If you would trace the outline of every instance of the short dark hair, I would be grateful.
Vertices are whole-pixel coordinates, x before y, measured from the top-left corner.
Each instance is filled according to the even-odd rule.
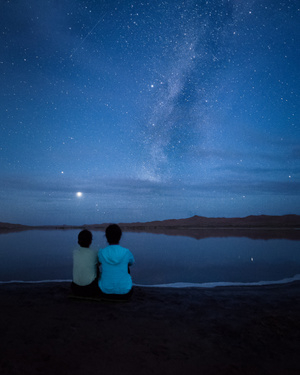
[[[118,244],[121,238],[122,234],[121,228],[116,224],[110,224],[106,229],[105,235],[107,240],[110,245],[114,244]]]
[[[82,247],[89,247],[92,242],[92,234],[89,230],[85,229],[86,230],[82,230],[78,235],[78,244]]]

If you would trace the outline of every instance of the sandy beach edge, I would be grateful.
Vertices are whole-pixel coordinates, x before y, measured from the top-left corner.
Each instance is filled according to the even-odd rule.
[[[122,374],[197,374],[203,371],[208,374],[300,374],[300,364],[298,358],[300,350],[300,282],[263,286],[251,286],[204,288],[172,288],[136,287],[131,301],[123,303],[99,302],[70,299],[69,283],[25,284],[0,284],[0,298],[1,302],[0,317],[1,345],[0,373],[7,374],[87,374],[91,373]]]

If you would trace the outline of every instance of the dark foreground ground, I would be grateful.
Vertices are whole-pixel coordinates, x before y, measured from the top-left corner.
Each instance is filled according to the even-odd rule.
[[[208,289],[189,288],[181,289],[136,288],[131,301],[118,303],[69,299],[69,284],[16,284],[0,285],[0,374],[6,375],[13,374],[67,374],[77,375],[114,374],[244,374],[300,374],[300,283],[260,287],[232,287]]]

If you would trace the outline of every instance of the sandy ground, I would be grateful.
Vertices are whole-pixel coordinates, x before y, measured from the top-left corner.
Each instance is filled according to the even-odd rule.
[[[273,374],[300,374],[300,282],[283,285],[258,287],[232,287],[208,289],[192,288],[183,289],[135,288],[131,302],[101,302],[71,299],[69,284],[12,284],[0,285],[0,323],[1,345],[0,373],[4,375],[15,374],[73,374],[185,374]]]

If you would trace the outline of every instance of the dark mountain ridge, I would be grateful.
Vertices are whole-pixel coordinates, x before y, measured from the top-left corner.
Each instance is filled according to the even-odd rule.
[[[178,219],[173,219],[158,221],[143,222],[123,223],[118,223],[124,230],[137,228],[168,228],[172,229],[179,228],[246,228],[278,228],[283,229],[294,228],[300,228],[300,215],[289,214],[289,215],[276,216],[264,215],[252,215],[241,218],[227,218],[223,217],[217,218],[210,218],[196,215],[190,218]],[[89,228],[95,230],[102,230],[110,223],[94,224],[85,224],[77,226],[71,225],[52,225],[32,226],[0,222],[0,231],[15,231],[35,229],[72,229]]]
[[[264,215],[259,215],[257,216],[253,215],[242,218],[209,218],[196,215],[192,217],[184,219],[174,219],[141,223],[128,223],[130,224],[123,223],[119,224],[123,227],[142,226],[148,226],[155,227],[153,226],[166,227],[188,227],[201,228],[205,227],[218,228],[232,227],[241,228],[259,228],[263,227],[282,228],[300,228],[300,216],[291,214],[289,215],[276,216]]]

